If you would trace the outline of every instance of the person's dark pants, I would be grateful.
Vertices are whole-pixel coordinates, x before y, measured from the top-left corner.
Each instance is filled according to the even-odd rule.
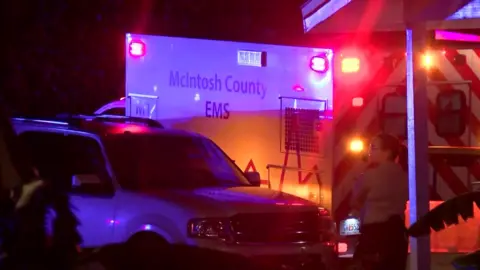
[[[357,248],[355,252],[354,258],[361,260],[364,258],[375,261],[373,269],[378,270],[405,270],[407,261],[408,251],[408,237],[406,233],[404,217],[398,216],[394,216],[387,221],[380,223],[366,224],[361,227],[361,234]]]

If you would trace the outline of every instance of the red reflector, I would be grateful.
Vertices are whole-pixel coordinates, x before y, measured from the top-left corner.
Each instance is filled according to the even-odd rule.
[[[338,242],[338,253],[346,253],[348,250],[348,245],[349,244],[345,243],[340,242],[339,244]]]
[[[352,106],[355,107],[362,107],[364,103],[364,101],[362,97],[356,97],[352,99]]]
[[[330,214],[328,210],[324,208],[321,208],[320,206],[319,211],[320,216],[329,216]]]
[[[136,57],[141,57],[145,56],[146,52],[146,46],[144,42],[137,40],[132,40],[129,45],[129,52],[131,56]]]

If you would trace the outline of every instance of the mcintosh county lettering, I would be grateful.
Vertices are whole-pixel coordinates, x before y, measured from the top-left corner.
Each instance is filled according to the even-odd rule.
[[[225,91],[239,94],[255,96],[264,99],[267,91],[266,86],[261,82],[257,80],[237,80],[233,75],[229,75],[222,77],[215,74],[212,76],[203,76],[199,74],[193,74],[188,72],[170,71],[169,78],[169,86],[175,87],[214,91]]]

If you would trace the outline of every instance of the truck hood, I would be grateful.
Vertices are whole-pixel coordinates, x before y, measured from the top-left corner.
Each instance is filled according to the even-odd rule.
[[[211,188],[203,188],[192,190],[164,190],[147,193],[155,197],[175,204],[204,215],[219,214],[219,212],[226,215],[232,215],[238,213],[271,212],[280,212],[304,210],[305,211],[316,209],[318,206],[314,203],[290,194],[268,189],[256,187],[215,187]]]

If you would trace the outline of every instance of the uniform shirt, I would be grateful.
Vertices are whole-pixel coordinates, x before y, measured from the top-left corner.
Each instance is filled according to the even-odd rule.
[[[406,207],[406,203],[408,199],[408,181],[407,174],[399,164],[392,162],[385,162],[366,170],[364,174],[358,179],[353,191],[352,208],[361,211],[361,218],[362,224],[368,224],[386,222],[391,216],[399,215],[403,217]]]

